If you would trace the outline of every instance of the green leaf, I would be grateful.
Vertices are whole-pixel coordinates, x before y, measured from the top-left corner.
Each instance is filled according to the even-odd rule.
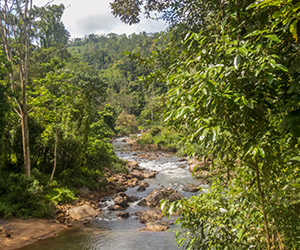
[[[290,163],[292,161],[300,162],[300,156],[295,156],[289,159]]]
[[[298,40],[297,27],[298,19],[297,19],[293,21],[289,28],[290,32],[292,33],[293,37],[293,39],[294,37],[296,44]]]
[[[234,59],[234,66],[237,71],[241,60],[241,59],[240,55],[237,55]]]
[[[239,243],[242,238],[244,231],[243,229],[240,229],[237,235],[238,241]]]
[[[230,55],[236,48],[232,47],[226,50],[226,54]]]
[[[249,101],[243,96],[241,98],[243,102],[243,104],[249,108],[253,109],[253,103]]]
[[[265,35],[264,37],[269,39],[275,42],[279,42],[278,43],[282,41],[276,36],[274,35]]]
[[[238,49],[242,55],[243,54],[245,57],[248,53],[248,50],[247,49],[243,47],[239,47]]]
[[[263,158],[265,158],[265,154],[264,150],[260,147],[257,147],[258,150],[260,154]]]
[[[276,64],[275,66],[276,68],[286,72],[288,72],[288,70],[284,65],[280,64]]]
[[[274,80],[274,79],[273,75],[269,74],[265,76],[267,77],[266,78],[269,84],[271,84]]]

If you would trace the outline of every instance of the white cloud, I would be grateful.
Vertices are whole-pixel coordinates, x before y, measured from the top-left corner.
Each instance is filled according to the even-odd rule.
[[[113,0],[55,0],[52,4],[59,4],[63,3],[66,8],[62,20],[64,23],[66,28],[70,33],[72,37],[82,37],[91,33],[98,34],[105,34],[109,33],[126,34],[138,33],[143,31],[150,32],[157,32],[165,29],[165,24],[161,21],[155,21],[148,19],[144,19],[142,18],[140,23],[130,26],[123,23],[118,19],[114,17],[108,4]],[[34,4],[40,6],[45,4],[49,1],[43,0],[34,0]]]

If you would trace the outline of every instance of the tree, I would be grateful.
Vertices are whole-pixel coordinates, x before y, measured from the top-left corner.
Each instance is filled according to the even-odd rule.
[[[172,208],[176,208],[180,215],[178,222],[181,227],[177,234],[179,242],[190,249],[212,248],[217,249],[255,248],[268,249],[296,249],[300,247],[296,236],[300,234],[299,221],[299,114],[299,66],[299,49],[298,35],[299,9],[298,1],[254,1],[250,0],[238,1],[198,1],[187,0],[169,2],[164,18],[171,23],[170,42],[166,51],[154,53],[152,57],[147,59],[137,57],[139,61],[146,61],[157,71],[148,77],[149,80],[163,80],[169,88],[166,100],[166,122],[177,129],[190,131],[184,138],[185,143],[198,145],[190,150],[201,158],[212,160],[211,171],[216,174],[211,177],[211,188],[206,192],[168,207],[167,211],[172,212]]]
[[[148,17],[150,17],[150,12],[155,11],[162,11],[166,9],[171,1],[172,0],[164,0],[166,1],[158,0],[148,0],[140,1],[132,0],[128,1],[124,0],[114,0],[111,4],[112,12],[116,17],[120,17],[120,19],[124,22],[129,24],[130,25],[138,23],[140,22],[141,7],[144,7],[144,14]]]
[[[26,175],[30,177],[31,173],[30,150],[29,133],[28,116],[30,112],[27,102],[27,88],[29,83],[30,55],[32,51],[32,41],[35,35],[33,28],[35,20],[43,14],[34,10],[33,1],[29,0],[4,0],[0,2],[1,11],[0,12],[1,23],[0,28],[0,38],[2,42],[7,61],[12,65],[12,69],[9,73],[9,80],[11,85],[12,95],[11,99],[14,101],[15,105],[14,109],[20,118],[22,126],[22,139],[24,159],[24,170]],[[49,5],[52,1],[48,1],[45,6]],[[60,12],[64,10],[60,5]],[[49,41],[48,32],[46,36]]]
[[[2,157],[4,149],[3,145],[4,145],[3,141],[4,131],[7,123],[7,119],[6,115],[9,109],[9,106],[6,91],[7,93],[8,88],[7,87],[6,81],[4,80],[6,75],[10,68],[10,66],[7,61],[4,53],[1,49],[0,52],[0,143],[1,147],[0,159],[2,159]]]
[[[65,8],[63,4],[60,5],[50,5],[43,7],[37,7],[35,6],[34,10],[36,16],[40,17],[32,23],[36,30],[34,35],[37,36],[40,42],[40,46],[44,48],[48,48],[57,45],[66,45],[70,36],[69,32],[65,29],[64,25],[61,20]]]
[[[31,173],[29,136],[27,98],[26,89],[28,82],[28,78],[29,58],[32,34],[32,12],[33,4],[31,0],[15,1],[4,0],[0,2],[1,11],[0,12],[1,23],[0,28],[1,41],[2,41],[7,60],[9,62],[13,65],[14,70],[9,73],[9,79],[11,84],[11,88],[14,95],[13,99],[14,99],[17,106],[15,109],[21,120],[22,126],[22,135],[24,158],[24,166],[25,174],[29,177]]]

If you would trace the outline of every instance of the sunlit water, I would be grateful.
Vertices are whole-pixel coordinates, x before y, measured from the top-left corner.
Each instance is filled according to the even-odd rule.
[[[174,236],[174,231],[177,228],[173,225],[169,231],[165,232],[154,232],[138,231],[146,226],[140,223],[137,217],[133,213],[137,211],[148,210],[148,208],[138,206],[136,202],[131,203],[129,208],[124,211],[129,211],[130,217],[127,219],[121,219],[116,216],[117,211],[110,211],[106,208],[114,203],[109,197],[104,201],[100,205],[105,212],[102,216],[92,221],[90,226],[77,229],[70,229],[62,233],[57,237],[38,242],[22,249],[25,250],[37,250],[41,249],[46,250],[91,250],[95,249],[112,250],[169,250],[178,249],[177,243]],[[135,152],[131,152],[129,147],[123,141],[124,137],[116,139],[113,143],[116,153],[120,158],[127,160],[134,160],[138,162],[141,168],[151,171],[155,170],[159,172],[155,179],[145,179],[150,185],[145,191],[141,192],[136,191],[138,187],[130,188],[126,191],[127,194],[136,196],[140,198],[147,196],[154,188],[169,187],[178,191],[185,196],[190,196],[195,194],[182,191],[183,185],[189,183],[200,184],[197,180],[193,179],[191,174],[188,170],[186,162],[182,162],[179,158],[173,155],[163,153],[155,160],[140,159]],[[183,163],[187,167],[181,168]],[[171,218],[172,222],[176,218]]]

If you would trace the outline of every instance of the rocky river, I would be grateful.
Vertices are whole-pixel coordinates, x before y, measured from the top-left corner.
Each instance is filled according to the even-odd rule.
[[[57,237],[41,241],[21,249],[26,250],[37,250],[41,249],[46,250],[90,250],[94,249],[113,250],[133,250],[137,249],[146,250],[169,250],[178,249],[177,243],[173,233],[177,226],[173,223],[177,217],[171,216],[169,220],[165,218],[161,218],[160,212],[157,207],[161,197],[173,197],[174,201],[182,196],[188,197],[197,193],[190,191],[195,191],[199,185],[199,181],[192,177],[191,173],[188,169],[187,161],[170,153],[156,152],[138,152],[132,151],[131,147],[126,143],[127,138],[123,137],[114,140],[113,143],[117,155],[124,160],[128,160],[131,164],[131,175],[136,177],[138,181],[138,185],[133,185],[122,192],[103,198],[98,202],[101,209],[101,214],[95,218],[91,220],[87,226],[70,229],[63,232]],[[143,157],[146,153],[148,157]]]

